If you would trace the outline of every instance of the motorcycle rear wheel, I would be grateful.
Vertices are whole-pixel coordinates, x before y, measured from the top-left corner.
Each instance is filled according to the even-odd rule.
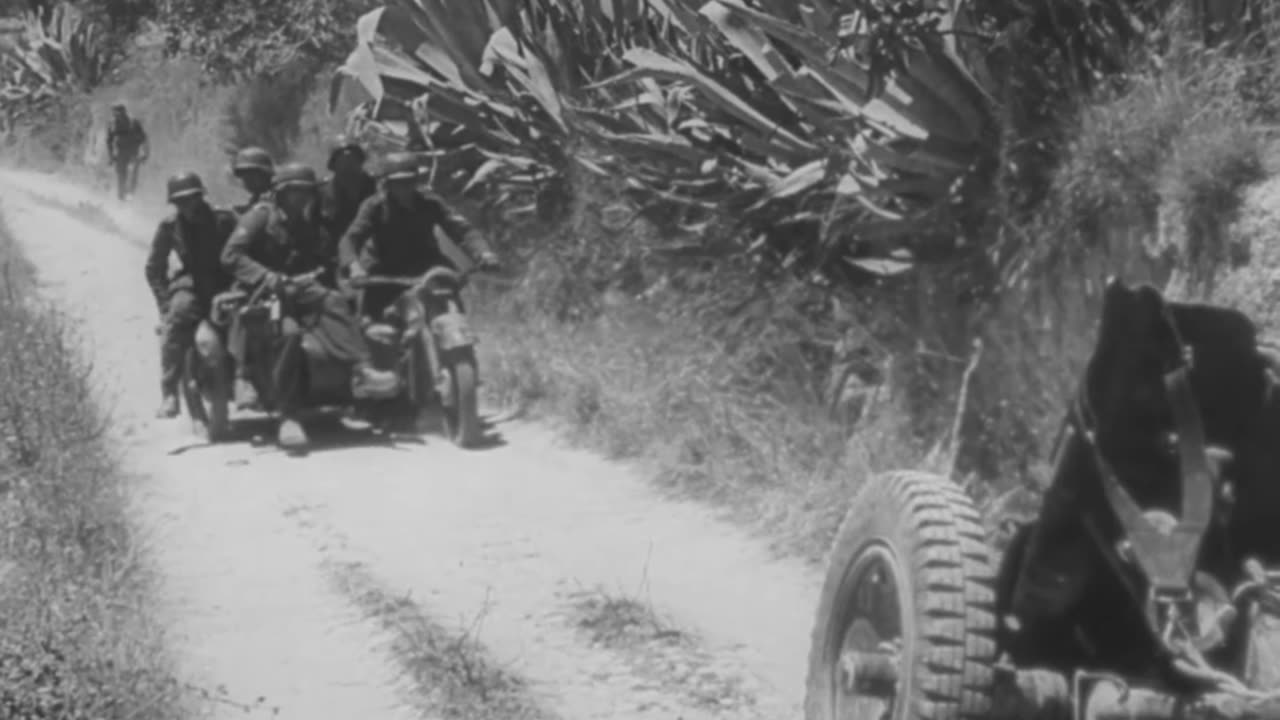
[[[225,373],[208,365],[194,348],[186,352],[182,384],[184,400],[195,433],[210,444],[224,441],[229,434],[230,426],[229,408],[230,402],[230,388]]]

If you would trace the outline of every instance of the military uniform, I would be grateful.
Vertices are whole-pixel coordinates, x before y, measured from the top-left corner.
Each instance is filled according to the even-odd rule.
[[[232,210],[239,216],[243,216],[256,206],[265,203],[269,203],[271,199],[270,191],[263,192],[251,195],[246,202],[232,206]]]
[[[369,366],[370,352],[357,320],[342,295],[331,289],[334,253],[328,233],[315,217],[291,223],[281,208],[272,203],[262,203],[241,218],[222,255],[223,266],[242,284],[251,287],[270,281],[274,275],[297,275],[319,269],[323,272],[319,281],[302,284],[288,297],[298,323],[288,325],[273,373],[277,404],[286,417],[292,416],[302,400],[303,384],[300,326],[309,329],[328,355],[338,360],[358,366]],[[244,361],[245,337],[232,337],[232,351],[240,363]]]
[[[119,115],[113,118],[108,128],[106,140],[109,158],[116,172],[118,199],[123,200],[129,195],[136,191],[138,168],[138,164],[146,159],[145,150],[148,140],[147,135],[140,121],[125,115]]]
[[[346,182],[341,181],[335,176],[331,176],[324,181],[319,188],[320,200],[319,205],[321,217],[331,237],[337,239],[342,237],[355,218],[362,203],[377,192],[377,181],[370,175],[363,171]]]
[[[162,330],[161,364],[162,368],[161,389],[165,396],[176,395],[180,379],[183,357],[193,338],[196,326],[208,314],[213,297],[231,287],[233,277],[222,267],[221,257],[224,246],[236,225],[236,216],[229,211],[204,205],[194,220],[189,223],[176,214],[161,221],[156,230],[145,265],[145,275],[163,319]],[[171,277],[167,274],[170,254],[177,254],[182,267]]]
[[[435,230],[439,227],[473,262],[480,263],[483,256],[491,254],[491,250],[481,233],[463,216],[452,209],[440,197],[417,190],[406,207],[392,201],[386,193],[378,193],[365,201],[339,244],[339,265],[347,268],[355,260],[370,274],[420,275],[437,266],[454,267],[453,263],[440,246]],[[366,313],[376,317],[401,291],[395,288],[373,287],[366,291]]]

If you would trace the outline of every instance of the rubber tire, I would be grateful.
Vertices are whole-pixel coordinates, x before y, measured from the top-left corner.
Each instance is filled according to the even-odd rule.
[[[449,350],[442,355],[442,363],[448,370],[452,379],[455,408],[443,407],[441,417],[445,432],[449,439],[461,448],[470,449],[478,445],[482,435],[478,405],[478,374],[476,360],[471,350]],[[451,419],[450,414],[456,415],[456,419]]]
[[[200,366],[202,360],[193,348],[187,352],[182,380],[183,396],[191,420],[205,440],[210,443],[220,443],[228,437],[230,428],[229,408],[230,404],[230,389],[225,381],[220,382],[213,371]],[[214,376],[213,381],[209,382],[210,376]]]
[[[836,684],[844,628],[834,627],[839,620],[837,610],[850,602],[853,587],[846,585],[846,576],[865,549],[878,543],[892,554],[901,616],[903,665],[892,720],[979,720],[991,712],[997,653],[993,555],[977,510],[963,490],[947,479],[926,473],[905,471],[873,477],[855,497],[829,552],[826,578],[821,593],[811,640],[805,710],[806,720],[834,720]]]

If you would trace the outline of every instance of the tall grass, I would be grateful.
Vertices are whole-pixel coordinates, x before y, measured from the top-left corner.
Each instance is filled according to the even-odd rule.
[[[131,519],[130,478],[121,471],[103,435],[107,419],[91,404],[87,367],[78,359],[77,348],[61,315],[28,300],[30,269],[22,260],[0,217],[0,257],[4,270],[4,288],[0,295],[0,509],[0,709],[0,717],[81,720],[156,720],[188,716],[192,710],[180,684],[174,680],[160,628],[151,620],[153,579],[140,536]]]

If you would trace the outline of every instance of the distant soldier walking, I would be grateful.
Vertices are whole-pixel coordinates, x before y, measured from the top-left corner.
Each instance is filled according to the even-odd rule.
[[[116,172],[118,198],[123,201],[136,191],[139,166],[149,158],[149,141],[140,121],[135,118],[130,117],[123,103],[117,103],[112,106],[113,116],[107,131],[107,147],[109,160]]]

